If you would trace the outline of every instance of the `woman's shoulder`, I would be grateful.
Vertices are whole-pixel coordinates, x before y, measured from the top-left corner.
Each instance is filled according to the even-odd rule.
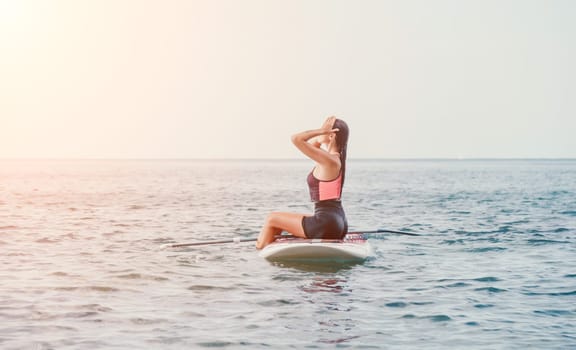
[[[341,163],[340,154],[336,153],[330,153],[325,151],[325,156],[320,159],[316,160],[316,163],[323,166],[328,167],[340,167]]]
[[[331,162],[325,162],[321,163],[317,162],[315,167],[312,172],[314,176],[318,179],[325,181],[330,181],[335,179],[341,175],[342,169],[341,163],[339,159],[335,161]]]

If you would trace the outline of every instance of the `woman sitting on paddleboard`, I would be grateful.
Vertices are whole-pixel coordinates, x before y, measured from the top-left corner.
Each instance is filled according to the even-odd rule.
[[[346,154],[349,131],[347,124],[343,121],[334,117],[328,117],[320,129],[306,131],[298,133],[292,136],[292,142],[300,151],[317,163],[307,178],[311,198],[315,205],[314,215],[308,215],[285,212],[273,212],[269,214],[259,236],[256,246],[259,250],[274,241],[276,235],[286,231],[294,236],[312,239],[342,239],[347,232],[348,227],[346,218],[340,200],[345,177],[346,163]]]

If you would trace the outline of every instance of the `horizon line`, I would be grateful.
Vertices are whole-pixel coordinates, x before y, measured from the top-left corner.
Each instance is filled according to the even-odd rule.
[[[81,161],[173,161],[307,161],[307,158],[285,158],[281,157],[277,158],[259,157],[250,158],[246,157],[216,157],[212,158],[196,157],[185,158],[179,157],[164,157],[160,158],[156,157],[86,157],[0,157],[0,161]],[[355,157],[347,159],[350,161],[471,161],[502,160],[500,161],[511,160],[576,160],[576,157]]]

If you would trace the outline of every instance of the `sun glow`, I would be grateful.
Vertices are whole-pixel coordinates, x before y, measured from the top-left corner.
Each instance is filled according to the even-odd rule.
[[[50,8],[52,5],[48,2],[44,2],[33,0],[0,0],[0,53],[5,50],[11,50],[25,46],[27,41],[42,30],[45,23],[45,19],[51,16]]]
[[[0,25],[4,26],[8,24],[16,23],[22,18],[25,11],[25,6],[24,2],[11,0],[0,0]]]

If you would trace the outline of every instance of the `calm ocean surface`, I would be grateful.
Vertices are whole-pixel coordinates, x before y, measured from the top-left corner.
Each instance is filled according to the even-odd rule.
[[[206,347],[260,349],[345,348],[360,349],[576,349],[576,160],[376,161],[350,160],[343,200],[351,230],[391,229],[422,233],[421,237],[382,234],[369,236],[376,254],[364,264],[337,268],[274,265],[259,257],[252,243],[224,244],[177,251],[160,248],[166,243],[256,236],[269,210],[311,212],[304,178],[312,166],[310,161],[57,161],[29,161],[1,160],[0,171],[0,349],[201,349]]]

